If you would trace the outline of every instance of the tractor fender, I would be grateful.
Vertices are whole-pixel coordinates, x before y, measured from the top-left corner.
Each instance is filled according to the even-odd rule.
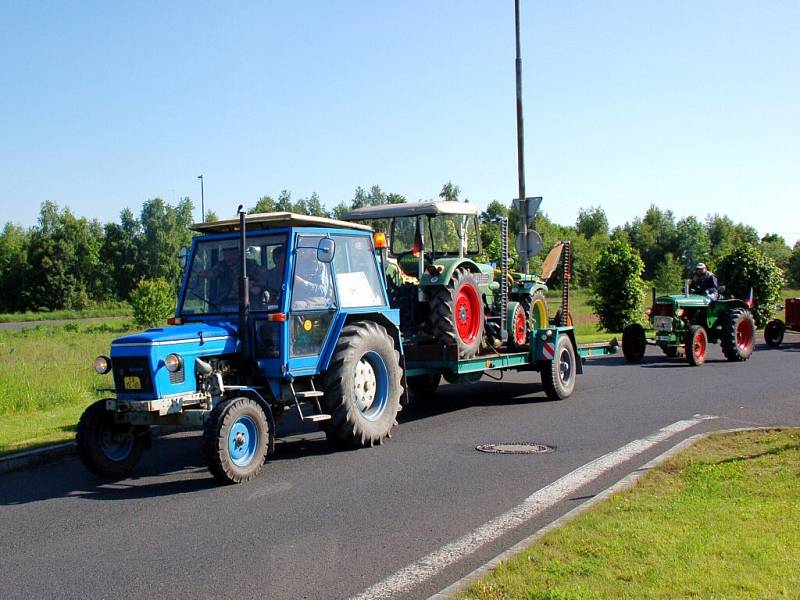
[[[423,273],[420,279],[420,287],[426,287],[446,285],[451,280],[456,269],[463,267],[474,273],[486,273],[488,276],[487,285],[493,278],[493,270],[491,266],[487,265],[480,265],[470,259],[457,257],[453,258],[442,258],[435,261],[437,267],[441,266],[444,270],[434,276],[427,272]]]
[[[262,409],[268,422],[272,435],[267,439],[269,440],[267,452],[267,456],[270,456],[274,450],[274,442],[276,435],[276,424],[270,404],[262,395],[252,388],[246,388],[241,390],[240,396],[245,396],[256,402]]]

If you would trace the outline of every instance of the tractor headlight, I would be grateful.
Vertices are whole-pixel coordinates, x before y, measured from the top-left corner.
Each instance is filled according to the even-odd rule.
[[[677,308],[675,312],[675,315],[678,317],[682,317],[684,313],[684,309],[682,308]]]
[[[111,359],[105,356],[101,355],[96,358],[93,363],[93,367],[96,372],[101,375],[107,374],[111,369]]]
[[[164,364],[166,368],[169,372],[174,373],[178,371],[182,368],[183,364],[183,360],[178,354],[172,353],[167,356],[164,360]]]

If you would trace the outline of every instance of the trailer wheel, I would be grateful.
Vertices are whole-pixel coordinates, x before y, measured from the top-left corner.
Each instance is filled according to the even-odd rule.
[[[552,400],[560,400],[569,397],[574,390],[576,382],[577,364],[577,356],[574,348],[568,336],[562,334],[556,344],[554,360],[541,361],[541,370],[542,382],[546,395]]]
[[[764,338],[768,346],[773,347],[779,347],[783,340],[785,331],[785,324],[780,320],[776,319],[767,323],[764,330]]]
[[[647,343],[644,329],[640,323],[632,323],[624,328],[622,336],[622,348],[624,357],[629,362],[636,363],[640,363],[645,353]]]
[[[203,451],[209,470],[215,478],[221,482],[230,484],[246,482],[253,479],[261,472],[267,455],[272,432],[263,409],[258,403],[248,397],[238,397],[218,403],[211,412],[205,425],[203,439]]]
[[[475,274],[464,268],[457,268],[447,285],[433,289],[430,305],[429,322],[434,335],[441,343],[458,346],[458,358],[473,358],[479,351],[484,328],[484,309],[482,297]]]
[[[437,373],[407,377],[408,386],[415,400],[430,397],[434,395],[441,381],[441,375]]]
[[[400,398],[402,394],[402,377],[399,354],[388,331],[380,325],[371,321],[351,323],[343,329],[322,382],[324,393],[322,400],[322,409],[332,417],[323,427],[329,440],[335,447],[350,448],[374,446],[390,435],[392,429],[396,424],[396,416],[400,409]]]
[[[753,352],[755,344],[755,333],[756,329],[754,320],[750,311],[743,309],[733,309],[725,318],[723,322],[720,342],[723,353],[728,361],[741,362],[748,360]]]
[[[705,329],[699,325],[693,325],[688,330],[686,336],[686,358],[688,363],[692,366],[701,366],[704,364],[708,345],[708,337]]]
[[[79,457],[84,466],[95,475],[106,478],[120,478],[129,475],[134,469],[148,445],[149,428],[115,423],[113,413],[106,409],[104,399],[90,405],[83,413],[77,426],[76,442]]]

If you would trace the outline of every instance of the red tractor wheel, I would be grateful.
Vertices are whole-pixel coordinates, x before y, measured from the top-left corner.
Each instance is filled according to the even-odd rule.
[[[708,344],[707,334],[704,328],[698,325],[692,325],[687,333],[686,342],[686,359],[691,366],[701,366],[705,361]]]
[[[734,309],[726,316],[723,322],[720,342],[723,353],[729,361],[741,362],[748,360],[754,350],[756,329],[754,320],[751,313],[744,309]]]
[[[527,314],[523,303],[514,303],[513,310],[509,313],[510,331],[508,342],[509,348],[513,350],[524,350],[528,340],[527,320]]]
[[[431,297],[429,322],[434,335],[441,343],[457,345],[459,358],[472,358],[478,353],[484,329],[484,314],[482,296],[480,292],[475,274],[463,268],[458,268],[454,273],[448,285],[434,290]]]

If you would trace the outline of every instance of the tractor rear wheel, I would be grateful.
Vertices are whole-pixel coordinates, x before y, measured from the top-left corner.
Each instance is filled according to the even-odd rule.
[[[441,375],[437,373],[435,374],[430,374],[407,377],[407,384],[414,400],[426,398],[433,396],[438,388],[441,380]]]
[[[429,322],[433,333],[437,340],[445,344],[458,346],[458,358],[473,358],[479,351],[484,328],[484,309],[482,297],[475,274],[464,268],[458,268],[454,272],[450,282],[445,286],[434,289],[431,297]]]
[[[688,330],[686,336],[686,358],[688,363],[692,366],[701,366],[705,361],[706,353],[708,345],[708,340],[706,331],[701,325],[693,325]]]
[[[270,438],[273,434],[263,408],[255,401],[246,397],[238,397],[218,403],[211,412],[205,425],[203,437],[203,453],[209,470],[216,479],[224,483],[242,483],[253,479],[262,471],[270,445]]]
[[[632,323],[624,328],[622,336],[622,348],[624,357],[629,362],[636,363],[640,363],[645,353],[647,343],[644,329],[640,323]]]
[[[751,313],[745,309],[733,309],[723,320],[720,344],[724,355],[729,361],[742,362],[748,360],[752,354],[755,344],[755,323]]]
[[[103,399],[89,406],[82,415],[77,426],[76,442],[79,458],[86,468],[97,476],[105,478],[121,478],[129,475],[134,469],[148,445],[149,427],[135,426],[115,423],[113,413],[107,410]]]
[[[520,299],[520,302],[523,306],[528,319],[529,325],[531,329],[542,329],[548,327],[549,323],[547,310],[546,299],[544,294],[540,289],[529,296],[525,296]]]
[[[521,351],[525,349],[528,339],[528,315],[522,303],[510,302],[509,306],[514,308],[508,314],[509,323],[509,331],[508,346],[511,351]]]
[[[567,335],[560,335],[556,344],[554,359],[542,361],[541,366],[541,374],[542,382],[546,395],[552,400],[560,400],[569,397],[575,389],[577,368],[577,356],[572,343]]]
[[[334,446],[342,448],[354,448],[378,445],[389,435],[396,424],[396,416],[400,409],[400,399],[403,391],[399,352],[395,347],[392,337],[384,327],[372,321],[350,323],[342,331],[329,365],[322,379],[324,395],[321,401],[323,411],[331,415],[331,420],[323,424],[323,428],[329,440]]]
[[[779,347],[783,340],[785,331],[785,324],[780,320],[776,319],[767,323],[764,330],[764,338],[768,346],[773,347]]]

